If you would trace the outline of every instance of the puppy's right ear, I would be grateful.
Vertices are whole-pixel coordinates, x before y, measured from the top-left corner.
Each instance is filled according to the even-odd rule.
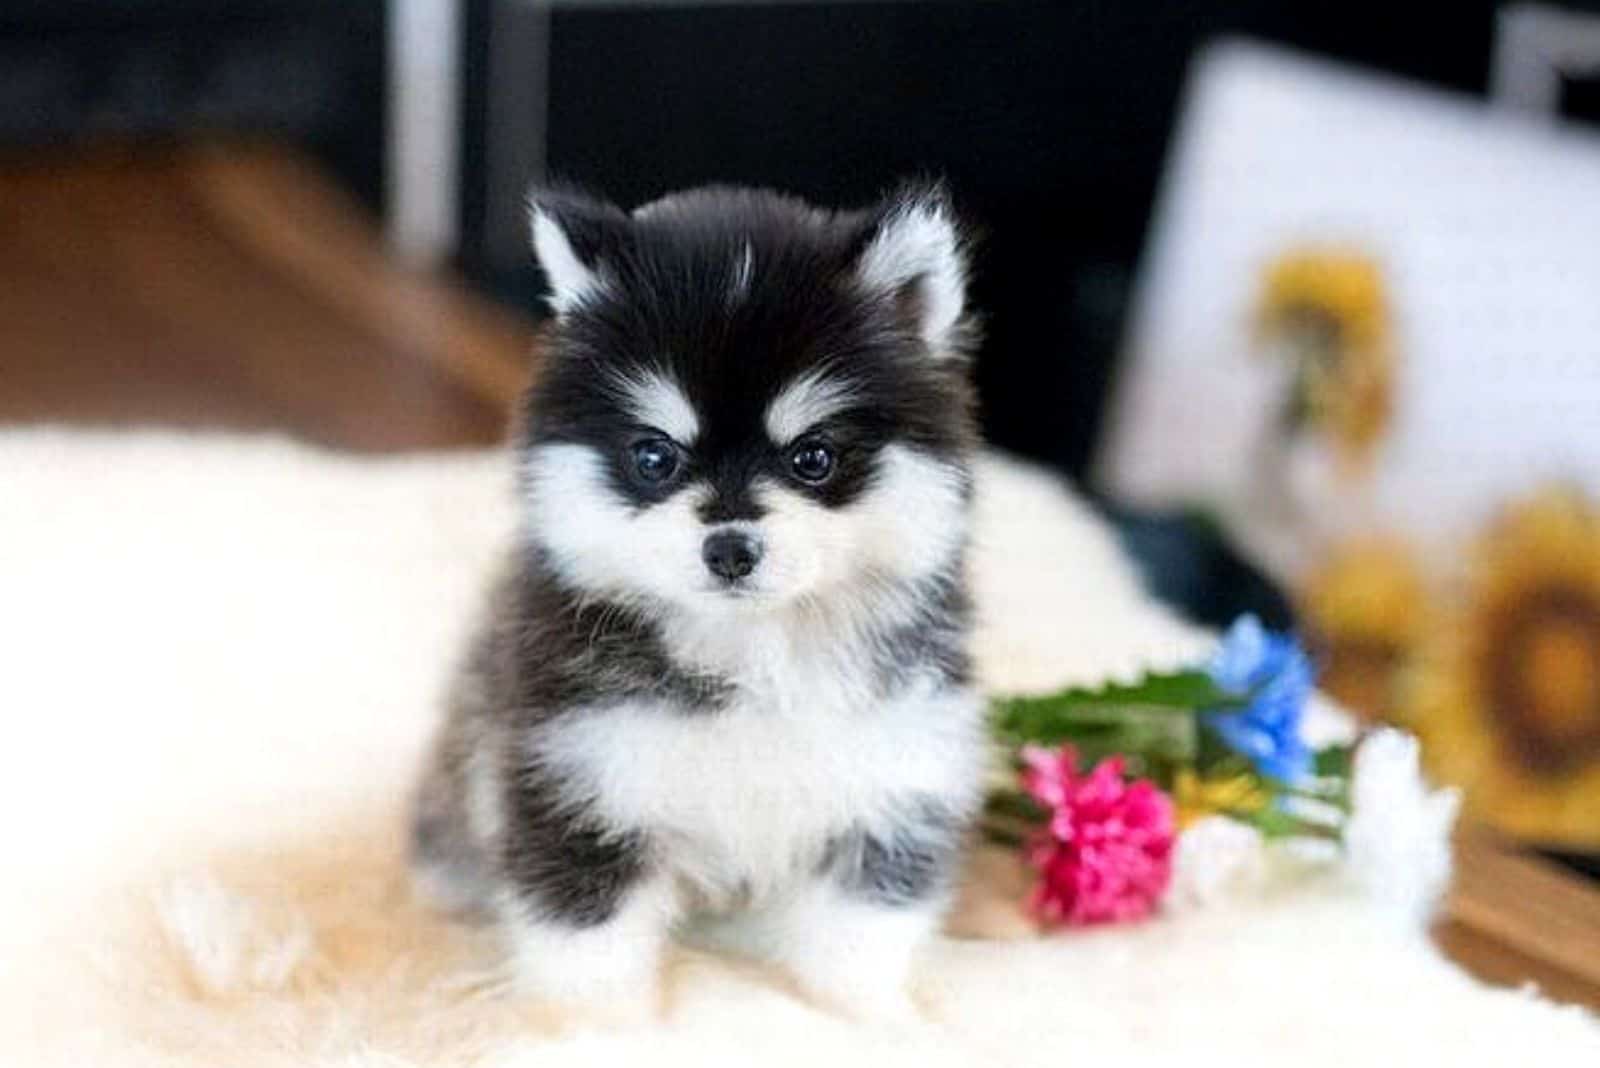
[[[624,239],[629,222],[625,213],[610,203],[562,189],[534,189],[529,198],[532,243],[538,263],[546,276],[551,312],[560,317],[600,293],[605,283],[603,267],[607,255],[614,253]]]

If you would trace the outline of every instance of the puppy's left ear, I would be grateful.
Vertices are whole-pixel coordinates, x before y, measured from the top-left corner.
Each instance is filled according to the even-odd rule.
[[[966,301],[967,258],[965,241],[946,192],[941,184],[906,186],[873,211],[856,265],[857,279],[866,290],[891,297],[908,316],[933,355],[942,358],[959,355],[964,351],[963,323]]]

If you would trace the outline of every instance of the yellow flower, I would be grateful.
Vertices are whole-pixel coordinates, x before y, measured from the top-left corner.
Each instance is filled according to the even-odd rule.
[[[1283,254],[1268,266],[1255,316],[1258,335],[1275,351],[1288,353],[1297,366],[1293,417],[1327,434],[1348,471],[1364,470],[1391,420],[1394,362],[1391,318],[1382,274],[1376,262],[1358,251],[1329,247],[1304,247]]]
[[[1552,487],[1519,503],[1486,532],[1478,546],[1467,600],[1455,625],[1440,628],[1419,662],[1406,703],[1408,719],[1423,739],[1429,767],[1439,779],[1465,787],[1469,812],[1524,838],[1576,848],[1600,847],[1600,513],[1576,491]]]
[[[1429,621],[1429,591],[1410,549],[1399,539],[1377,537],[1358,540],[1339,547],[1304,579],[1298,600],[1309,644],[1321,667],[1320,685],[1349,709],[1371,720],[1387,720],[1393,713],[1395,687],[1412,651],[1427,633]]]
[[[1269,796],[1258,781],[1248,774],[1239,774],[1217,779],[1203,779],[1192,769],[1185,769],[1178,772],[1173,793],[1179,826],[1182,830],[1204,817],[1217,814],[1251,814],[1261,811],[1269,803]]]
[[[1346,344],[1358,348],[1373,348],[1385,342],[1389,331],[1388,312],[1381,272],[1374,260],[1359,251],[1346,248],[1307,246],[1285,253],[1272,262],[1267,271],[1259,314],[1261,328],[1268,331],[1282,326],[1295,315],[1309,313],[1324,315],[1339,329]]]

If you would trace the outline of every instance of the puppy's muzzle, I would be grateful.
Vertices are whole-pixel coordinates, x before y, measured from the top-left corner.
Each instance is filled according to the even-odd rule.
[[[754,571],[761,558],[763,550],[761,542],[750,534],[736,530],[721,530],[707,536],[702,547],[702,554],[705,564],[712,574],[725,582],[732,583],[747,577]]]

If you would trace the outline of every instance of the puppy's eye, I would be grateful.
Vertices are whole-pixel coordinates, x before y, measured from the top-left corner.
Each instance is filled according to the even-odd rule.
[[[677,446],[667,438],[650,438],[632,445],[632,460],[635,472],[642,481],[651,484],[661,484],[672,478],[679,468],[680,458]]]
[[[809,484],[819,484],[826,481],[833,473],[837,463],[833,449],[825,443],[817,441],[806,441],[796,446],[790,456],[791,469],[796,478]]]

